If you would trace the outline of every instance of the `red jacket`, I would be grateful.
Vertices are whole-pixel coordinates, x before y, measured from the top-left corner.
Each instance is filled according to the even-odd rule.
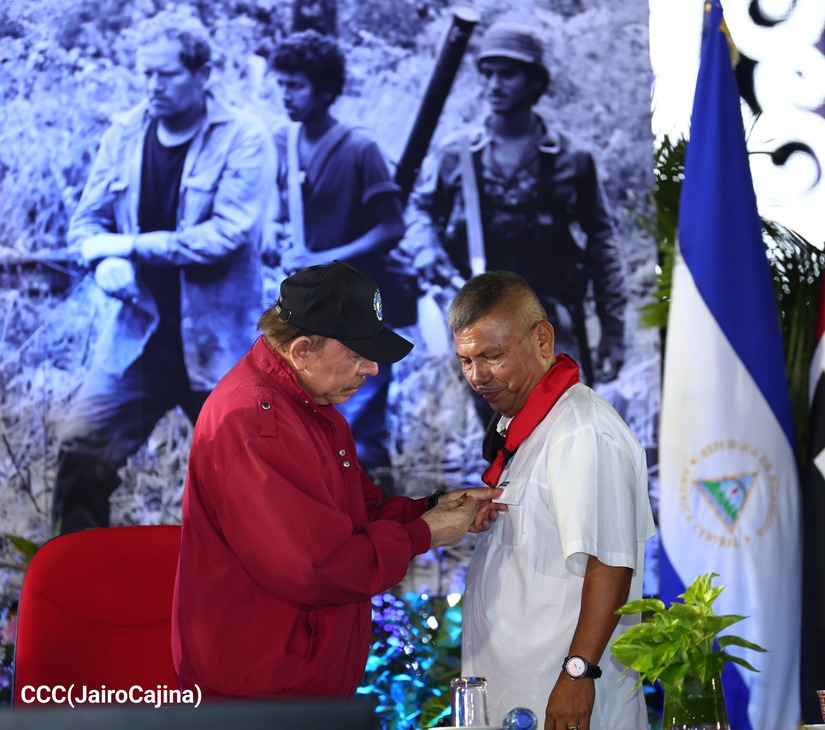
[[[319,406],[310,399],[285,361],[261,338],[211,393],[195,426],[183,503],[182,540],[173,607],[172,646],[174,664],[184,688],[197,684],[206,695],[259,696],[352,696],[362,679],[371,639],[371,596],[400,583],[413,557],[430,549],[430,527],[421,519],[427,500],[384,496],[358,464],[350,428],[333,406]]]

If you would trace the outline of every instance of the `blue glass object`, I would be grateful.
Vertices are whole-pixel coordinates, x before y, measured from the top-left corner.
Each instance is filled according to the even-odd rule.
[[[538,726],[538,721],[534,712],[528,708],[518,707],[509,711],[505,716],[502,723],[504,730],[537,730]]]

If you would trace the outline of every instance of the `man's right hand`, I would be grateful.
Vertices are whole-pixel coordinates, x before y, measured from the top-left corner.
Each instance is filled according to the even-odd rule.
[[[498,488],[473,488],[464,490],[457,490],[441,497],[438,504],[432,509],[424,513],[421,518],[429,525],[431,533],[431,547],[438,547],[457,544],[475,523],[477,509],[487,509],[490,500],[500,495],[503,491]]]

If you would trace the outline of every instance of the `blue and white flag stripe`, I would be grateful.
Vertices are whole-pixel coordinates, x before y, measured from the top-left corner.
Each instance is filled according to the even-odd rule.
[[[751,180],[738,96],[719,2],[712,3],[697,85],[680,202],[679,247],[674,270],[666,348],[660,443],[660,530],[663,553],[660,596],[669,603],[698,575],[716,571],[727,587],[715,604],[716,612],[749,616],[729,630],[765,647],[770,653],[732,650],[760,670],[759,674],[733,666],[723,679],[732,730],[795,730],[799,720],[800,543],[799,534],[799,491],[790,403],[775,297]]]

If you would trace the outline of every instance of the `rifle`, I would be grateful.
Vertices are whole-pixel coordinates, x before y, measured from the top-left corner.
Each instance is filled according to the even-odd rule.
[[[4,251],[0,256],[0,285],[5,290],[14,290],[25,296],[38,297],[46,295],[63,293],[86,275],[87,271],[78,263],[77,258],[69,255],[64,251],[47,250],[42,252],[26,253]]]
[[[397,166],[394,178],[400,189],[403,205],[407,202],[427,151],[445,102],[453,83],[473,30],[480,19],[480,13],[473,5],[461,4],[452,8],[452,22],[447,31],[405,147]],[[442,287],[423,280],[410,261],[398,260],[398,278],[415,284],[409,287],[417,292],[417,318],[427,350],[434,353],[446,354],[451,344],[451,338],[443,318],[442,307],[436,300],[442,292]],[[449,275],[445,275],[445,280],[449,280]]]
[[[406,203],[430,143],[443,107],[452,85],[474,28],[480,19],[480,12],[471,4],[461,4],[452,8],[452,22],[447,32],[404,150],[398,163],[395,174],[395,181],[401,189],[402,201]]]

